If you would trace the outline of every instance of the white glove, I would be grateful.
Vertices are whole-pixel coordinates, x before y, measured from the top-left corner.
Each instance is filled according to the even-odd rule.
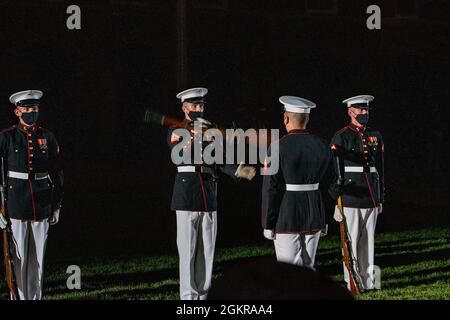
[[[255,168],[252,166],[247,166],[242,163],[241,163],[237,169],[235,173],[235,176],[239,178],[243,178],[249,180],[249,181],[255,176],[256,172]]]
[[[2,213],[1,215],[0,213],[0,229],[5,229],[8,223],[8,222]]]
[[[203,129],[208,129],[212,124],[208,120],[201,118],[197,118],[197,120],[193,122],[191,132],[194,134],[200,134],[200,136],[203,132]]]
[[[335,221],[339,222],[339,223],[343,221],[343,217],[337,205],[335,207],[334,215],[333,217]]]
[[[380,202],[380,204],[378,208],[378,214],[381,214],[383,210],[383,206]]]
[[[191,133],[195,136],[201,137],[204,141],[212,142],[214,140],[214,136],[212,131],[210,130],[213,130],[212,125],[212,123],[205,119],[201,118],[197,118],[195,122],[194,121],[193,129],[191,129]]]
[[[211,122],[203,118],[198,117],[196,121],[200,122],[202,127],[203,128],[207,128],[211,126],[212,124]]]
[[[60,209],[55,209],[57,210],[54,210],[53,214],[49,219],[49,224],[52,225],[56,225],[59,221]]]
[[[263,234],[266,239],[271,240],[275,240],[276,238],[276,234],[272,231],[274,230],[265,229],[264,230]]]

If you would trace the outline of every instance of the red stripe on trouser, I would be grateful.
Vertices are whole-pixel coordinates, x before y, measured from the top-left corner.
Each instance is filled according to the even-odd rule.
[[[206,201],[206,197],[204,189],[203,181],[202,178],[201,173],[199,173],[199,177],[201,185],[203,198],[204,210],[204,211],[208,211]]]

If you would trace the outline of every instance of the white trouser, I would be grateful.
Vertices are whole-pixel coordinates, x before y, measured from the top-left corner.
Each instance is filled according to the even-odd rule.
[[[315,257],[320,237],[320,231],[312,234],[277,234],[274,242],[277,260],[277,261],[306,267],[314,270]]]
[[[177,223],[177,244],[179,256],[180,290],[180,296],[181,300],[206,300],[211,283],[215,245],[217,230],[217,212],[181,211],[176,211]]]
[[[344,213],[346,220],[347,228],[351,239],[352,247],[352,252],[357,262],[357,266],[364,290],[369,290],[374,288],[374,254],[375,230],[378,212],[378,208],[352,208],[344,207]],[[350,290],[348,270],[344,266],[344,278],[348,287]]]
[[[44,269],[43,265],[49,226],[47,219],[40,221],[24,221],[15,219],[11,219],[11,224],[13,243],[13,250],[16,281],[20,298],[22,300],[40,300],[42,296],[43,275]]]

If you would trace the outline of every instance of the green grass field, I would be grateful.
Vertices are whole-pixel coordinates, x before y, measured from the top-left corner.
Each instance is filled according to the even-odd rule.
[[[381,290],[361,295],[356,298],[363,300],[386,299],[450,299],[450,229],[437,229],[384,233],[376,234],[376,263],[381,269]],[[135,256],[131,257],[94,258],[78,262],[82,273],[82,290],[68,290],[66,286],[67,275],[66,272],[67,266],[73,263],[47,261],[44,296],[47,300],[70,299],[148,299],[152,300],[167,299],[178,299],[178,260],[177,256]],[[328,236],[320,240],[316,268],[340,284],[343,280],[340,259],[339,239],[335,236]],[[214,277],[220,277],[226,265],[236,259],[261,256],[274,255],[273,248],[268,241],[266,246],[242,246],[230,248],[217,248]],[[5,284],[1,283],[2,299],[7,297]]]

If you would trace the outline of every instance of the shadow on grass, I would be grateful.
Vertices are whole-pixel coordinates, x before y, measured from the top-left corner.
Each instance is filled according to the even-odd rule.
[[[136,300],[143,299],[147,300],[151,297],[166,296],[172,296],[178,292],[179,286],[172,284],[166,284],[168,285],[163,285],[158,288],[122,288],[115,290],[109,290],[105,293],[99,293],[93,292],[92,294],[97,300],[110,299],[129,300],[131,299]],[[86,299],[92,299],[91,295],[87,294]]]
[[[443,281],[449,283],[450,279],[450,276],[447,276],[438,275],[424,279],[409,281],[410,282],[399,283],[397,282],[390,284],[384,286],[384,289],[399,289],[409,287],[415,287],[423,285],[431,285],[439,281]]]
[[[225,261],[215,262],[214,263],[213,277],[219,275],[218,279],[219,278],[223,276],[223,272],[236,265],[251,261],[257,257],[241,257],[243,258],[238,258],[230,260]],[[269,258],[273,255],[262,255],[257,258]],[[273,256],[273,259],[275,259],[275,256]]]
[[[150,288],[134,288],[118,290],[113,293],[108,292],[108,296],[116,298],[126,297],[126,299],[143,299],[147,300],[151,297],[166,296],[164,297],[170,296],[174,296],[172,295],[176,294],[178,298],[179,285],[171,284],[166,284],[154,289]]]
[[[63,289],[48,291],[47,294],[51,299],[58,296],[67,295],[62,299],[87,300],[107,300],[111,299],[128,300],[136,300],[143,299],[147,300],[152,297],[164,296],[162,297],[173,296],[178,290],[178,285],[172,284],[166,284],[156,288],[125,287],[119,287],[116,289],[106,288],[105,291],[96,288],[86,289],[80,292],[74,292],[72,297],[70,291]]]
[[[82,284],[83,290],[88,291],[86,294],[89,295],[89,291],[93,291],[101,290],[104,288],[118,287],[122,286],[127,288],[123,290],[118,290],[125,294],[126,292],[133,296],[140,294],[150,294],[155,295],[168,293],[167,287],[173,286],[171,285],[161,285],[161,287],[153,289],[151,288],[138,288],[138,286],[142,284],[155,283],[171,279],[178,279],[178,269],[173,268],[149,272],[144,272],[108,274],[100,274],[85,276],[82,277]],[[53,295],[66,294],[70,292],[65,286],[65,280],[63,281],[49,281],[45,283],[48,294]],[[178,290],[178,286],[174,284],[172,290]],[[105,295],[111,296],[113,294],[108,291]],[[114,295],[118,295],[121,293],[114,293]],[[93,295],[96,295],[94,291]]]
[[[450,258],[450,249],[440,249],[428,252],[418,253],[411,252],[391,255],[386,255],[380,256],[380,254],[388,254],[403,250],[408,251],[423,250],[431,247],[428,243],[422,245],[418,245],[402,247],[397,245],[391,249],[385,248],[376,250],[375,264],[381,267],[392,267],[392,268],[404,265],[414,264],[422,262],[426,262],[434,260],[445,260]],[[336,252],[328,252],[324,254],[319,253],[316,259],[318,261],[316,269],[321,272],[330,276],[336,275],[343,272],[341,251],[337,248]],[[327,264],[325,265],[319,263],[322,261],[327,261],[337,259],[339,263]],[[448,271],[449,267],[440,272]],[[412,272],[411,276],[418,273]],[[402,241],[402,243],[408,243],[403,241]]]
[[[385,256],[377,257],[375,259],[375,263],[381,267],[393,267],[412,264],[429,261],[436,260],[444,260],[449,259],[450,255],[450,249],[440,249],[429,252],[421,253],[406,253],[394,255]]]
[[[429,242],[436,243],[436,244],[445,242],[449,243],[450,241],[450,237],[446,237],[438,238],[437,237],[433,238],[432,237],[424,238],[416,237],[418,238],[414,238],[388,241],[376,241],[375,247],[381,248],[385,249],[398,247],[400,248],[405,246],[410,248],[409,244],[418,242],[417,243]],[[430,243],[426,244],[424,243],[424,245],[431,245]]]
[[[395,278],[401,277],[405,277],[407,278],[417,276],[425,276],[434,273],[443,273],[450,272],[450,266],[446,266],[444,267],[436,267],[432,268],[426,267],[426,269],[414,271],[410,271],[399,273],[394,274],[396,275],[392,275],[392,277],[397,277]]]

